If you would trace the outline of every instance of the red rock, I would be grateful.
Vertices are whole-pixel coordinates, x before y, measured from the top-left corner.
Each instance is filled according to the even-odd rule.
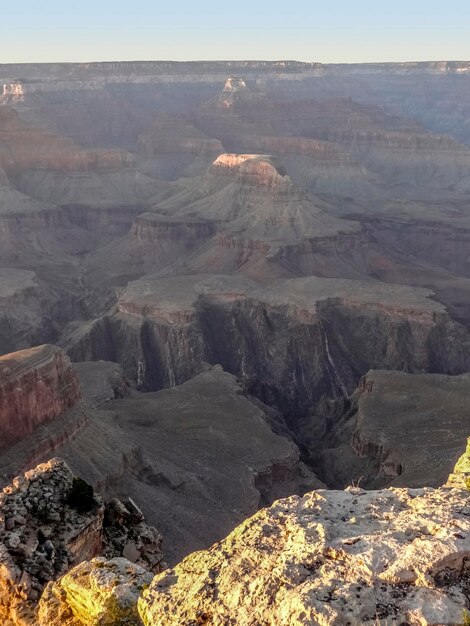
[[[40,425],[56,418],[78,403],[80,399],[80,389],[77,375],[68,358],[62,350],[52,345],[45,345],[34,348],[0,356],[0,424],[1,430],[0,449],[6,447],[30,434]]]

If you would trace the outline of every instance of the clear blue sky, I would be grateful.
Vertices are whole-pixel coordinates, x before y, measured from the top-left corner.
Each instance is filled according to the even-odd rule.
[[[95,60],[128,60],[265,59],[291,59],[326,62],[346,62],[424,60],[470,60],[470,0],[302,0],[199,0],[126,0],[0,0],[0,62],[90,61]]]

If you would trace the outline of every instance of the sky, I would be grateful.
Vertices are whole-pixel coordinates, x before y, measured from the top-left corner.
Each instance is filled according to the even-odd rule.
[[[0,0],[0,62],[77,62],[123,60],[173,60],[294,59],[302,61],[333,62],[412,61],[427,60],[470,60],[470,0],[318,0],[271,0],[125,0]]]

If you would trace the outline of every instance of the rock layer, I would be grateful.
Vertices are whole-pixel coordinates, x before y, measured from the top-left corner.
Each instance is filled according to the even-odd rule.
[[[462,442],[468,431],[468,403],[470,391],[470,374],[454,376],[386,371],[370,371],[363,377],[354,393],[347,399],[343,398],[333,402],[321,402],[311,416],[303,422],[303,440],[316,448],[315,464],[319,473],[331,488],[343,487],[353,481],[368,489],[392,485],[413,487],[436,486],[443,484],[454,466],[460,452]]]
[[[348,624],[406,623],[413,626],[434,625],[449,626],[461,623],[467,608],[470,544],[468,493],[457,489],[388,490],[367,492],[352,488],[344,492],[317,491],[300,498],[294,497],[280,501],[246,521],[224,540],[207,551],[192,554],[176,567],[157,576],[139,600],[139,611],[145,626],[177,626],[204,623],[214,626],[274,626]]]
[[[105,507],[100,496],[87,491],[90,487],[76,479],[66,464],[61,459],[53,459],[18,477],[0,493],[0,620],[9,626],[35,626],[35,608],[45,584],[67,573],[69,569],[102,553],[110,558],[121,557],[123,553],[134,562],[144,564],[150,571],[159,572],[162,568],[161,537],[155,529],[146,525],[141,512],[130,500],[127,505],[115,499]],[[49,605],[53,613],[54,607]]]
[[[127,376],[145,389],[152,390],[181,383],[200,371],[203,363],[220,364],[228,371],[247,380],[250,391],[268,405],[274,405],[287,415],[297,417],[306,414],[322,395],[336,396],[351,393],[363,375],[371,368],[400,369],[458,374],[470,368],[467,351],[462,349],[469,341],[466,330],[450,318],[443,307],[429,298],[432,292],[378,282],[311,278],[278,281],[265,288],[241,277],[211,276],[204,275],[144,279],[130,283],[120,296],[117,314],[103,318],[94,324],[72,328],[63,343],[74,360],[112,359],[121,362]],[[109,352],[109,337],[116,350]]]
[[[4,448],[29,435],[40,425],[56,418],[78,403],[81,397],[78,379],[67,356],[58,347],[46,345],[40,347],[0,356],[0,420],[2,431],[0,447]]]

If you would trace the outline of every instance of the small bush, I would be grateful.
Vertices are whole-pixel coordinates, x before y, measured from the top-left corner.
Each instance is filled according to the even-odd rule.
[[[67,499],[67,504],[81,513],[89,512],[93,508],[95,504],[93,487],[81,478],[75,477],[73,480],[72,486]]]

